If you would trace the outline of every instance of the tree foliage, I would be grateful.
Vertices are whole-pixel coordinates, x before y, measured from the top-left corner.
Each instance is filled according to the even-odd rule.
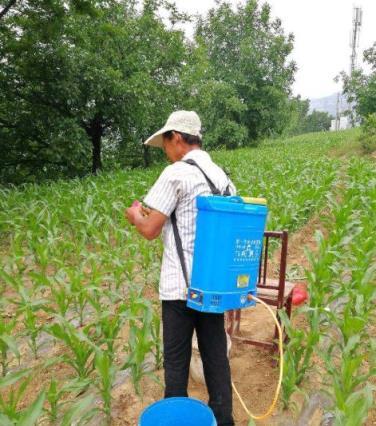
[[[308,99],[303,99],[299,96],[291,99],[289,105],[289,109],[291,117],[289,124],[285,129],[284,133],[287,135],[297,135],[305,133],[314,132],[326,131],[330,129],[332,117],[329,113],[314,110],[309,114],[310,103]]]
[[[248,130],[248,141],[254,141],[261,137],[271,134],[282,132],[289,118],[286,111],[290,89],[296,67],[293,62],[287,63],[287,57],[293,48],[293,36],[284,34],[280,19],[271,20],[269,4],[265,4],[260,8],[256,0],[249,0],[243,5],[238,5],[237,9],[233,10],[229,2],[221,2],[218,8],[210,10],[206,19],[201,19],[198,24],[196,34],[204,43],[215,80],[225,83],[233,87],[233,93],[244,106],[238,122]]]
[[[324,131],[328,131],[331,125],[331,121],[333,117],[327,112],[313,110],[312,112],[305,117],[303,129],[303,133],[314,132]]]
[[[204,142],[208,148],[224,147],[230,149],[255,143],[263,136],[282,133],[291,118],[289,95],[296,64],[286,62],[292,47],[293,37],[285,35],[280,21],[271,19],[269,5],[259,6],[257,0],[248,0],[245,5],[232,9],[227,2],[221,2],[197,23],[194,43],[186,40],[182,31],[176,29],[176,24],[187,18],[166,0],[144,0],[141,5],[135,0],[46,0],[0,1],[0,148],[3,154],[0,160],[0,181],[16,183],[47,178],[81,176],[89,172],[95,173],[103,167],[149,165],[152,160],[160,158],[160,151],[146,149],[141,142],[162,125],[173,110],[184,108],[197,110],[203,120]]]
[[[66,8],[65,1],[50,2],[46,1],[21,6],[18,12],[8,16],[0,31],[5,37],[1,46],[2,66],[0,72],[1,97],[0,102],[0,135],[5,153],[4,166],[18,175],[22,181],[25,177],[24,173],[60,175],[73,175],[87,171],[91,159],[93,173],[102,167],[101,156],[101,146],[103,138],[112,141],[120,134],[121,145],[140,143],[146,132],[161,122],[161,115],[170,108],[174,90],[177,86],[184,48],[182,32],[168,29],[157,16],[157,3],[151,1],[145,2],[143,10],[138,12],[133,2],[91,2],[92,8],[82,9]],[[81,3],[75,2],[77,8]]]
[[[355,71],[350,77],[344,73],[341,74],[344,85],[344,91],[352,105],[353,109],[350,113],[358,118],[362,125],[361,144],[365,152],[369,153],[374,151],[376,147],[376,41],[371,48],[364,51],[364,59],[371,67],[371,71],[368,75],[360,70]]]
[[[371,71],[368,75],[360,70],[355,71],[350,77],[342,72],[342,78],[344,85],[344,92],[348,97],[349,101],[353,103],[357,116],[363,121],[371,114],[376,113],[376,41],[371,48],[367,49],[364,53],[364,59],[371,67]]]
[[[361,145],[364,151],[368,154],[376,151],[376,112],[368,115],[363,124],[361,133],[360,138]]]
[[[290,119],[287,126],[285,127],[284,132],[287,135],[296,135],[301,134],[305,132],[305,122],[309,109],[309,99],[303,99],[299,96],[290,99],[288,106],[288,110],[290,115]]]

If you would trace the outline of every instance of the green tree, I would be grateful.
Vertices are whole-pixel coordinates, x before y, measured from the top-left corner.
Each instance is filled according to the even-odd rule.
[[[368,115],[363,124],[361,133],[360,138],[361,145],[364,151],[368,154],[376,151],[376,112]]]
[[[233,93],[245,107],[241,113],[239,124],[247,129],[250,140],[254,141],[263,136],[282,132],[289,120],[288,107],[288,98],[296,67],[293,62],[287,63],[287,57],[293,48],[293,36],[284,34],[280,19],[272,20],[270,14],[270,8],[268,4],[259,7],[257,0],[249,0],[243,5],[239,5],[235,11],[228,2],[221,2],[216,9],[211,9],[205,19],[200,19],[197,25],[196,35],[205,45],[209,62],[213,71],[213,76],[216,81],[225,83],[233,87]]]
[[[350,103],[352,104],[357,116],[363,121],[371,114],[376,113],[376,41],[371,48],[367,49],[364,53],[364,59],[371,67],[371,72],[367,75],[361,70],[356,70],[350,77],[345,73],[341,73],[344,86],[344,92],[347,96]]]
[[[0,72],[0,142],[5,153],[2,165],[8,176],[16,173],[22,182],[28,175],[39,177],[44,174],[54,176],[87,173],[90,157],[92,161],[91,172],[96,173],[102,166],[101,153],[103,140],[117,148],[131,145],[142,154],[141,141],[153,126],[160,122],[173,108],[174,92],[179,89],[179,75],[185,52],[184,39],[181,32],[168,28],[157,15],[160,2],[148,0],[140,12],[133,1],[86,1],[90,5],[84,10],[80,1],[69,3],[57,1],[31,2],[19,6],[17,13],[8,13],[1,23],[2,40],[0,46],[2,65]],[[177,19],[174,9],[172,19]]]
[[[305,122],[309,109],[310,104],[308,99],[301,99],[300,94],[296,97],[291,98],[288,105],[289,107],[289,111],[290,117],[287,125],[284,130],[284,134],[289,135],[296,135],[304,133]]]
[[[313,110],[312,112],[305,117],[303,126],[302,133],[314,132],[325,131],[329,130],[331,125],[331,121],[333,118],[329,113],[320,111]]]
[[[182,98],[181,102],[182,108],[196,110],[200,115],[203,125],[204,141],[205,147],[209,149],[216,148],[224,148],[231,149],[248,144],[248,130],[241,122],[242,116],[246,110],[246,105],[239,98],[233,85],[223,81],[216,80],[214,71],[211,64],[208,59],[207,50],[205,44],[197,36],[195,45],[190,46],[187,62],[182,78],[182,90],[181,94]]]

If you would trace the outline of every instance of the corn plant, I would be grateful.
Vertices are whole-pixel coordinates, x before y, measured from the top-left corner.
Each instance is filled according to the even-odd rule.
[[[343,213],[343,206],[339,206],[334,213],[337,221],[347,215],[346,228],[348,234],[343,237],[341,247],[345,274],[337,278],[337,294],[342,302],[334,310],[326,313],[334,329],[334,333],[330,335],[330,344],[328,353],[322,355],[329,375],[329,388],[334,400],[333,410],[336,418],[335,425],[343,425],[362,424],[368,416],[368,411],[373,405],[373,387],[368,380],[376,374],[375,352],[376,340],[369,338],[368,324],[375,320],[375,310],[376,290],[374,284],[376,276],[376,268],[373,261],[376,257],[376,244],[370,233],[374,227],[376,200],[376,174],[374,169],[366,163],[352,162],[349,168],[344,199],[344,204],[351,207]]]
[[[94,369],[93,360],[94,352],[94,348],[89,342],[88,334],[90,330],[90,326],[87,326],[78,332],[68,321],[58,317],[59,322],[57,322],[46,327],[46,331],[57,339],[65,343],[65,344],[72,354],[63,356],[64,361],[74,369],[80,379],[84,380],[89,378]]]
[[[33,426],[42,413],[45,396],[44,391],[40,392],[33,403],[23,411],[20,411],[18,407],[31,380],[32,379],[31,370],[22,370],[15,373],[8,374],[7,376],[0,379],[0,389],[7,388],[8,394],[6,399],[0,392],[0,424],[6,426],[15,424],[19,426]]]
[[[25,262],[26,251],[23,246],[23,237],[20,233],[15,233],[13,236],[9,249],[12,254],[13,265],[15,266],[19,275],[22,275],[25,270],[26,270],[27,266]]]
[[[311,269],[307,274],[310,297],[309,307],[304,308],[309,324],[307,339],[315,328],[319,337],[311,347],[323,359],[325,371],[320,373],[323,378],[323,386],[333,398],[333,411],[336,425],[347,425],[362,424],[367,417],[368,411],[373,405],[373,388],[369,381],[376,371],[373,352],[376,343],[369,336],[368,324],[375,318],[375,308],[376,290],[374,284],[376,269],[373,260],[376,256],[376,243],[371,236],[375,221],[376,183],[375,171],[366,163],[353,162],[349,164],[348,175],[344,178],[343,192],[339,194],[340,202],[333,197],[329,199],[331,206],[332,220],[326,224],[332,229],[328,238],[318,235],[318,251],[316,255],[309,253]],[[287,321],[287,330],[292,338],[287,348],[287,370],[284,396],[285,402],[290,397],[295,385],[299,380],[295,378],[299,372],[305,371],[291,361],[304,352],[305,359],[310,352],[304,343],[305,337],[290,328]],[[302,340],[293,340],[298,335]]]
[[[51,424],[55,424],[60,417],[62,417],[62,414],[66,405],[71,405],[71,399],[67,399],[66,396],[72,394],[76,397],[78,395],[86,389],[87,389],[91,382],[90,380],[86,380],[74,379],[68,382],[61,387],[56,379],[51,379],[49,386],[46,391],[46,400],[48,403],[48,408],[45,408],[45,413],[46,413]],[[68,417],[70,412],[74,411],[75,412],[77,408],[74,404],[72,408],[71,406],[68,410],[65,410],[65,417]]]
[[[115,374],[117,370],[113,362],[113,355],[109,350],[103,351],[99,348],[96,348],[95,362],[95,366],[98,376],[96,382],[102,398],[104,405],[103,410],[106,416],[106,420],[108,424],[110,424],[111,418],[111,406],[112,400],[111,391],[115,377]]]
[[[112,314],[110,311],[101,312],[99,316],[95,319],[95,339],[98,345],[102,346],[105,345],[106,350],[106,354],[110,359],[111,362],[113,362],[115,356],[116,350],[116,341],[124,323],[127,318],[127,307],[124,303],[120,303],[120,304]]]
[[[0,357],[1,355],[0,363],[2,370],[2,376],[6,376],[9,363],[10,362],[9,355],[10,352],[17,357],[18,361],[20,361],[20,354],[18,348],[17,342],[14,335],[15,335],[16,319],[5,321],[1,315],[0,318]]]
[[[66,283],[62,277],[56,276],[55,281],[52,281],[50,286],[51,296],[52,302],[55,307],[55,312],[62,317],[66,318],[68,312],[71,306],[72,300],[72,295],[71,290],[69,284]]]
[[[79,325],[82,327],[84,324],[84,314],[88,301],[87,289],[85,283],[85,276],[82,270],[77,270],[72,268],[68,268],[67,273],[70,285],[70,291],[73,307],[78,316],[79,320]]]
[[[282,384],[282,398],[285,409],[288,406],[291,395],[298,390],[300,385],[308,372],[312,367],[312,357],[321,338],[325,329],[326,319],[325,310],[332,293],[332,270],[337,261],[339,254],[335,249],[324,237],[321,232],[316,232],[316,238],[318,249],[318,257],[314,256],[312,253],[307,251],[306,254],[311,264],[311,269],[304,271],[307,277],[309,297],[308,305],[300,308],[298,312],[304,314],[309,325],[305,331],[294,327],[284,311],[280,311],[280,315],[286,332],[289,339],[285,349],[285,356],[284,361],[285,365],[284,374],[284,378]]]
[[[155,306],[154,307],[152,320],[151,327],[151,334],[153,343],[152,352],[154,354],[156,366],[156,369],[160,369],[162,367],[163,357],[161,346],[161,325],[160,314],[157,310]]]
[[[130,295],[129,306],[129,338],[125,348],[128,355],[122,369],[130,368],[131,374],[131,378],[137,394],[141,394],[140,383],[142,377],[146,374],[144,364],[146,360],[146,356],[150,353],[154,345],[153,337],[151,333],[151,324],[153,319],[152,304],[136,294],[132,292]]]
[[[98,411],[97,407],[93,407],[94,399],[93,395],[88,395],[84,397],[75,401],[63,415],[60,424],[62,426],[71,426],[72,424],[83,425],[90,421],[94,417]]]
[[[24,327],[24,333],[28,338],[27,342],[35,358],[38,358],[38,342],[37,340],[39,335],[42,330],[42,326],[38,318],[37,313],[41,310],[48,310],[47,305],[48,301],[45,299],[34,299],[31,294],[31,291],[25,287],[21,287],[17,290],[20,297],[21,298],[12,300],[17,307],[17,316],[20,316]]]

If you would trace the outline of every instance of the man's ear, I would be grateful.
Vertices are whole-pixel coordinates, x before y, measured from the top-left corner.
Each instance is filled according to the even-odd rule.
[[[175,143],[183,143],[184,141],[184,139],[183,139],[181,134],[177,132],[174,132],[174,133],[176,136],[174,140],[177,142]]]

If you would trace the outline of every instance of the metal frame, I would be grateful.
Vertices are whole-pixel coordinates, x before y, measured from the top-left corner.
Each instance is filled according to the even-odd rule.
[[[294,285],[286,281],[286,270],[288,242],[288,231],[266,231],[264,234],[264,242],[263,249],[260,260],[259,271],[259,279],[257,285],[257,289],[259,293],[257,297],[269,305],[275,306],[277,310],[285,308],[288,316],[291,317],[292,299],[292,290]],[[229,311],[226,314],[226,330],[233,340],[267,348],[276,349],[276,345],[275,341],[278,337],[278,331],[276,326],[273,341],[262,341],[239,336],[240,330],[241,309]],[[278,280],[267,279],[268,264],[269,238],[277,238],[281,240],[281,250],[279,276]],[[280,322],[280,320],[277,311],[277,317]]]

